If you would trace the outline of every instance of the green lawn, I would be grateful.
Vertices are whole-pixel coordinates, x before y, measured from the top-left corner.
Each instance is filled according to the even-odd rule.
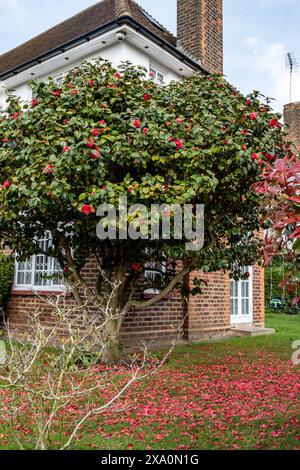
[[[105,416],[93,418],[81,432],[72,447],[76,449],[276,449],[300,449],[300,368],[292,363],[292,342],[300,339],[300,316],[285,316],[278,314],[268,314],[266,326],[276,328],[276,334],[268,336],[234,338],[230,340],[177,347],[169,361],[158,373],[155,377],[144,382],[134,384],[122,402],[127,408],[123,413],[108,412]],[[0,449],[15,448],[8,429],[4,428],[0,432]]]

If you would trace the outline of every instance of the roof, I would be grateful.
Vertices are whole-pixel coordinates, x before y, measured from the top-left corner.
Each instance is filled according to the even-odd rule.
[[[58,49],[62,51],[76,41],[98,30],[103,29],[103,27],[116,24],[121,18],[131,20],[157,37],[170,46],[176,48],[176,37],[154,19],[133,0],[103,0],[83,11],[19,46],[1,55],[0,56],[0,78],[4,79],[18,71],[24,70],[41,61],[46,59],[44,56]]]

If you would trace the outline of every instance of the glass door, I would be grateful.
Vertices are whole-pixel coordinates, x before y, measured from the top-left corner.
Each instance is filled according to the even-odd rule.
[[[231,280],[231,324],[244,323],[252,323],[253,319],[253,269],[250,267],[246,267],[242,269],[244,274],[248,273],[248,278],[239,281]]]

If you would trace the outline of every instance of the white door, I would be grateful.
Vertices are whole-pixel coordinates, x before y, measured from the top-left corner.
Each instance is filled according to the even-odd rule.
[[[253,269],[250,267],[243,268],[243,273],[249,273],[248,279],[239,281],[231,280],[231,324],[248,323],[252,323],[253,319]]]

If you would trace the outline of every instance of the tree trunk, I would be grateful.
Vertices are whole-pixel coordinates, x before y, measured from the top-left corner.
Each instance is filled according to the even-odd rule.
[[[101,356],[103,363],[108,364],[115,364],[119,362],[122,354],[122,347],[120,337],[116,320],[107,320],[104,328],[103,335],[102,355]]]

